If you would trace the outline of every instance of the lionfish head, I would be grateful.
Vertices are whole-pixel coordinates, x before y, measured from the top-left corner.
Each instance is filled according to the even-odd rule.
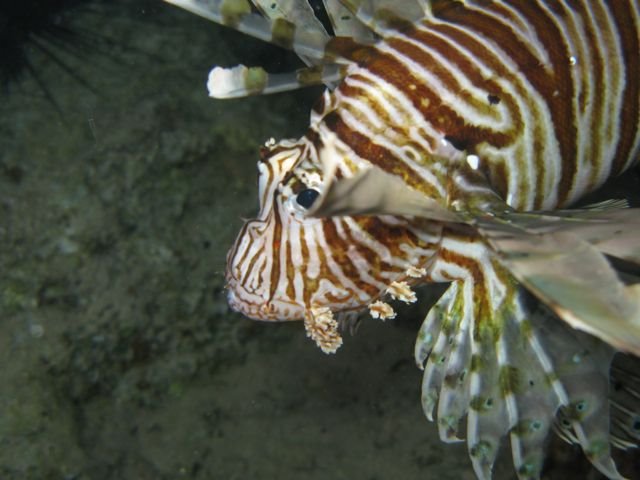
[[[257,217],[246,222],[228,254],[226,275],[229,303],[232,308],[251,318],[259,320],[293,320],[303,318],[313,289],[313,301],[329,304],[333,308],[345,308],[349,302],[349,293],[326,280],[327,271],[321,256],[317,253],[322,246],[317,243],[326,220],[304,217],[305,210],[309,208],[319,193],[318,189],[321,183],[320,173],[312,168],[298,168],[310,148],[302,141],[285,140],[278,142],[271,140],[261,148],[258,165],[259,211]]]
[[[386,295],[390,286],[399,282],[404,287],[408,269],[416,276],[413,264],[430,255],[429,242],[420,235],[424,230],[399,217],[380,216],[314,218],[306,214],[322,191],[323,180],[318,148],[307,137],[295,141],[268,142],[262,149],[258,164],[260,209],[257,217],[245,223],[228,255],[226,275],[229,305],[249,318],[261,320],[308,320],[310,314],[359,311],[370,306]]]
[[[302,256],[299,238],[292,242],[290,233],[292,229],[299,233],[315,228],[321,221],[316,219],[302,220],[295,215],[295,204],[291,200],[291,192],[283,192],[287,176],[299,162],[304,149],[300,143],[288,141],[275,142],[271,139],[261,148],[258,166],[258,192],[260,207],[257,217],[245,223],[227,257],[226,275],[229,305],[235,310],[255,320],[294,320],[304,316],[304,305],[299,302],[295,290],[298,278],[290,285],[284,285],[284,279],[288,278],[294,264],[299,264]],[[311,270],[318,269],[317,263],[305,267]]]

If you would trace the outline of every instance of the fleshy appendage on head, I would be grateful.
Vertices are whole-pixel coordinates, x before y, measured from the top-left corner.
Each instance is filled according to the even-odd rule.
[[[307,333],[325,352],[333,352],[342,344],[333,313],[356,312],[369,308],[374,317],[385,319],[394,317],[393,309],[382,300],[387,296],[406,302],[416,301],[409,285],[415,284],[427,272],[419,267],[428,263],[439,241],[439,225],[428,226],[428,222],[391,216],[344,216],[313,218],[305,215],[322,193],[323,181],[318,155],[319,146],[306,136],[298,141],[269,142],[263,147],[258,165],[260,210],[256,218],[246,222],[228,255],[226,276],[229,306],[252,319],[271,321],[304,319]],[[349,175],[353,165],[346,160],[337,175]]]

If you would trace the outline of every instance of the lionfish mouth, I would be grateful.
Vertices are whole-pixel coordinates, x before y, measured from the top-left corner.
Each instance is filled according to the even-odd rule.
[[[229,281],[227,285],[227,301],[231,309],[245,316],[254,320],[265,321],[282,321],[301,320],[304,316],[304,307],[294,303],[276,300],[270,300],[260,295],[248,292],[235,282]]]

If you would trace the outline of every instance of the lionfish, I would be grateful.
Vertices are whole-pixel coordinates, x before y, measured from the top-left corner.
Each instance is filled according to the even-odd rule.
[[[210,96],[224,98],[280,92],[318,83],[328,87],[312,109],[307,133],[298,140],[269,141],[259,150],[259,217],[245,223],[227,259],[228,302],[233,309],[258,320],[303,320],[307,333],[325,353],[335,352],[342,342],[339,320],[367,308],[373,318],[390,319],[397,315],[389,301],[415,302],[414,286],[443,281],[450,286],[427,314],[416,341],[415,360],[424,371],[421,402],[429,420],[435,416],[441,440],[456,443],[465,436],[476,477],[488,480],[502,439],[508,435],[518,478],[539,479],[543,467],[545,442],[552,428],[568,442],[579,444],[594,467],[611,479],[621,478],[611,457],[611,446],[633,448],[640,442],[640,380],[630,367],[610,365],[617,351],[640,355],[640,211],[614,200],[572,209],[571,205],[635,164],[640,150],[640,1],[632,0],[323,0],[327,22],[322,23],[305,0],[166,0],[199,15],[296,52],[308,66],[292,73],[269,75],[260,67],[213,68],[208,83]],[[609,392],[610,375],[617,383],[616,392]]]

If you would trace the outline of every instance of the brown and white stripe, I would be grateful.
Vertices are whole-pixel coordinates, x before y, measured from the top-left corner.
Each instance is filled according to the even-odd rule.
[[[329,40],[323,48],[346,65],[346,76],[333,92],[327,91],[313,110],[308,134],[296,142],[286,141],[264,147],[260,170],[260,216],[245,226],[229,256],[229,282],[251,292],[251,298],[237,299],[240,288],[230,294],[232,305],[252,317],[275,319],[300,318],[311,305],[324,305],[338,311],[365,307],[410,266],[424,267],[440,242],[438,226],[415,228],[415,221],[386,218],[333,218],[320,220],[305,218],[296,201],[299,190],[310,187],[308,178],[321,178],[319,157],[324,147],[322,139],[333,134],[341,160],[337,174],[345,176],[370,163],[402,178],[408,186],[445,202],[451,168],[465,156],[489,179],[491,186],[513,209],[551,209],[566,205],[589,192],[636,161],[640,143],[638,1],[519,1],[433,1],[421,21],[411,22],[396,18],[378,26],[379,42],[369,46],[342,39]],[[471,244],[453,241],[453,247],[441,251],[432,279],[473,278],[472,271],[483,272],[482,279],[492,285],[479,285],[493,303],[500,282],[485,259],[473,258]]]
[[[414,24],[400,22],[382,32],[384,39],[364,52],[345,48],[339,54],[354,61],[348,75],[335,91],[336,103],[318,128],[330,129],[356,154],[390,171],[412,167],[413,181],[440,191],[443,187],[429,177],[431,157],[438,154],[443,141],[479,158],[479,168],[488,175],[495,189],[516,209],[551,209],[571,203],[630,166],[637,159],[640,139],[638,12],[638,1],[582,1],[568,2],[523,0],[519,1],[432,2],[431,14]]]

